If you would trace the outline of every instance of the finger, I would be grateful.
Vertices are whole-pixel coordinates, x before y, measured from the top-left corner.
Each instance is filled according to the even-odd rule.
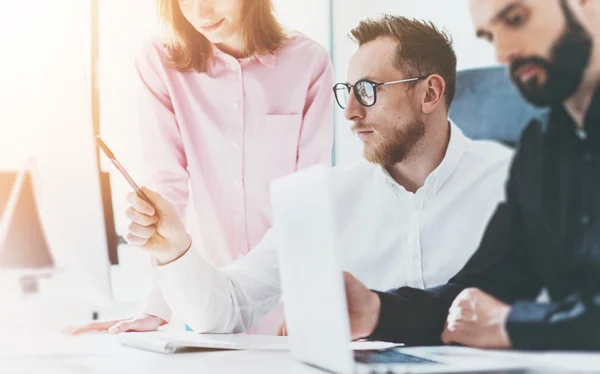
[[[110,327],[119,321],[103,321],[101,322],[93,322],[83,326],[78,327],[71,329],[71,334],[76,335],[92,332],[102,332],[107,331]]]
[[[452,304],[452,305],[456,305],[472,299],[476,296],[476,291],[473,289],[468,288],[459,293],[454,300]]]
[[[454,312],[451,311],[447,317],[446,321],[446,325],[445,329],[451,332],[455,332],[463,329],[467,325],[472,324],[472,321],[465,319],[460,311]]]
[[[352,294],[365,294],[370,291],[366,286],[350,273],[344,271],[343,276],[345,289],[347,293]]]
[[[453,326],[449,325],[447,329],[444,330],[441,337],[442,342],[447,345],[450,344],[463,344],[465,341],[465,329],[460,325]]]
[[[447,324],[447,325],[446,329],[451,332],[456,332],[460,330],[464,327],[465,323],[461,321],[453,320],[449,320]]]
[[[128,193],[126,198],[131,207],[132,207],[139,212],[146,215],[151,216],[155,215],[155,210],[152,205],[151,205],[143,199],[139,197],[136,193],[132,192]]]
[[[167,201],[161,194],[146,187],[141,187],[141,188],[145,195],[149,198],[152,203],[152,205],[160,211],[165,208]]]
[[[458,307],[453,307],[449,309],[449,312],[447,318],[448,323],[452,323],[461,318],[462,312],[462,308]]]
[[[139,319],[130,319],[121,322],[111,327],[108,331],[109,334],[116,334],[124,332],[133,331],[142,331],[141,328],[141,324]]]
[[[448,331],[455,332],[465,331],[473,328],[474,326],[473,322],[460,320],[461,319],[455,320],[449,319],[447,323],[447,327],[446,328]]]
[[[452,331],[445,329],[442,334],[441,337],[442,342],[446,345],[448,345],[452,343]]]
[[[81,326],[73,327],[69,327],[63,330],[63,333],[71,335],[78,335],[91,332],[102,332],[106,331],[111,327],[120,321],[116,320],[114,321],[100,321],[92,322],[88,324]]]
[[[346,284],[350,283],[354,283],[359,281],[350,273],[345,271],[343,273],[344,280]]]
[[[277,336],[287,336],[287,330],[286,325],[284,322],[279,328],[277,332]]]
[[[459,344],[461,344],[459,335],[454,332],[450,331],[448,331],[443,333],[441,338],[442,342],[446,345]]]
[[[456,319],[456,318],[452,316],[448,316],[447,320],[446,321],[446,325],[445,330],[452,331],[454,331],[455,330],[458,323],[459,323]]]
[[[476,316],[475,312],[471,309],[462,307],[451,307],[449,310],[448,318],[455,321],[459,321],[470,322],[476,321]]]
[[[152,237],[156,232],[156,228],[154,225],[146,227],[133,222],[131,222],[128,227],[128,232],[134,236],[141,238],[148,239]]]
[[[155,191],[150,189],[145,186],[142,186],[141,189],[151,201],[153,203],[157,203],[160,199],[164,199],[161,194]]]
[[[153,206],[154,206],[155,210],[160,217],[167,217],[174,216],[178,218],[178,214],[175,208],[172,203],[157,192],[151,190],[145,187],[142,187],[142,191],[146,194],[151,201]]]
[[[123,332],[132,331],[134,330],[133,325],[133,321],[123,321],[113,326],[109,329],[108,328],[108,333],[113,335],[118,334]]]
[[[157,329],[160,324],[156,322],[154,318],[148,317],[142,318],[136,318],[123,321],[119,323],[112,327],[108,330],[109,334],[117,334],[127,332],[140,332],[153,331]]]
[[[483,293],[478,289],[474,288],[467,288],[460,293],[456,298],[452,304],[452,306],[458,306],[469,307],[473,309],[476,303],[476,301],[480,299]]]
[[[456,316],[448,314],[450,315],[447,316],[445,330],[453,330],[453,328],[456,323]]]
[[[462,294],[460,295],[454,299],[453,303],[452,303],[450,308],[456,308],[467,307],[469,304],[468,299],[464,296]]]
[[[133,222],[145,227],[150,226],[156,223],[157,219],[156,215],[150,216],[139,212],[130,206],[126,209],[125,213],[126,217],[130,219]]]
[[[147,238],[141,238],[131,234],[127,234],[125,237],[126,242],[131,245],[136,246],[142,246],[148,243],[149,239]]]
[[[72,327],[67,327],[61,330],[62,333],[67,335],[71,335],[75,336],[83,334],[88,332],[92,332],[88,326],[79,326],[75,327],[71,326]]]

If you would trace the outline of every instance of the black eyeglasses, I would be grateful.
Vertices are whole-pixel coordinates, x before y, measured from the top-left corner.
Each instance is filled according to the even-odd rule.
[[[356,98],[360,104],[366,107],[372,106],[376,103],[377,97],[377,87],[380,86],[415,81],[427,78],[427,76],[419,77],[387,82],[382,82],[380,83],[365,79],[364,80],[360,80],[353,85],[346,83],[337,83],[333,88],[336,101],[342,109],[346,108],[351,90],[354,88],[354,93]]]

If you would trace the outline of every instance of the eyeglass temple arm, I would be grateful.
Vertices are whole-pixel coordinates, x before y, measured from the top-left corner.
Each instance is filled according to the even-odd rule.
[[[387,82],[383,82],[376,85],[387,85],[391,84],[407,82],[412,81],[423,79],[423,77],[415,77],[417,78],[412,78],[400,80]]]

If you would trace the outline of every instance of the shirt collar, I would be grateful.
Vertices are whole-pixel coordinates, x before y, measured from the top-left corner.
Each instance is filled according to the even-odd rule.
[[[594,93],[586,114],[584,118],[584,128],[589,140],[596,145],[600,145],[600,84]]]
[[[432,171],[425,181],[424,186],[419,189],[418,194],[423,190],[429,190],[430,186],[433,194],[436,194],[450,177],[456,169],[464,153],[464,150],[469,139],[462,132],[450,119],[450,140],[444,157],[442,161],[434,171]],[[401,194],[410,194],[402,186],[398,184],[384,167],[378,166],[383,173],[385,183]]]
[[[268,53],[270,54],[262,55],[256,55],[254,58],[267,67],[274,68],[276,67],[276,57],[275,53]]]
[[[578,130],[573,119],[562,104],[552,107],[550,113],[548,127],[548,136],[554,144],[570,144],[577,147],[580,140],[587,140],[594,144],[600,144],[600,84],[593,95],[589,106],[584,118],[584,131]]]
[[[440,164],[430,175],[427,179],[434,178],[435,182],[433,189],[433,193],[436,194],[447,181],[454,172],[462,158],[466,146],[469,139],[465,136],[460,128],[454,124],[453,120],[449,120],[450,126],[450,139],[444,158]]]
[[[213,53],[215,56],[219,56],[226,61],[232,61],[234,60],[240,63],[244,61],[258,61],[263,65],[270,68],[276,68],[276,62],[277,58],[275,53],[271,53],[263,55],[254,55],[250,57],[243,59],[236,59],[230,55],[223,52],[213,44],[212,47]]]
[[[380,165],[377,165],[377,169],[380,171],[386,185],[387,184],[397,195],[402,196],[406,196],[411,195],[413,194],[409,192],[393,178],[386,168]]]

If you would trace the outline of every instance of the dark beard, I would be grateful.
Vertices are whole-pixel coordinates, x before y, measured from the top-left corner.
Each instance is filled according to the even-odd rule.
[[[589,65],[593,43],[590,35],[577,20],[569,8],[565,0],[561,0],[561,4],[566,21],[566,30],[553,46],[550,61],[535,56],[516,60],[510,65],[511,78],[520,91],[523,97],[535,106],[542,107],[559,105],[576,92],[582,82],[585,71]],[[519,68],[526,64],[535,64],[546,71],[546,82],[542,86],[535,78],[523,84],[514,74]]]
[[[385,142],[371,153],[365,152],[365,158],[372,163],[378,164],[384,167],[388,167],[403,161],[411,152],[419,140],[422,139],[425,133],[425,126],[422,120],[416,120],[403,128],[396,128],[390,135],[385,137]]]

